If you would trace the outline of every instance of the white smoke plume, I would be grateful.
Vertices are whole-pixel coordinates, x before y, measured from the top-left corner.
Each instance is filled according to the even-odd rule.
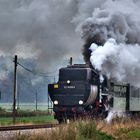
[[[104,0],[102,4],[101,3],[99,7],[93,9],[93,10],[90,16],[86,17],[86,19],[80,22],[78,27],[77,30],[79,30],[82,36],[85,41],[93,39],[91,44],[90,42],[89,47],[85,46],[92,51],[91,55],[90,60],[93,66],[104,74],[105,74],[110,78],[114,78],[118,81],[122,81],[131,83],[135,85],[140,86],[140,78],[139,74],[140,68],[140,55],[139,57],[140,49],[140,45],[139,47],[140,41],[140,20],[138,17],[140,16],[140,12],[137,11],[139,11],[140,1],[136,0]]]
[[[74,22],[78,23],[77,31],[79,31],[81,35],[85,42],[84,48],[83,50],[84,58],[87,63],[91,63],[96,69],[100,71],[100,73],[104,74],[108,76],[108,78],[112,78],[118,81],[127,82],[140,87],[140,73],[139,75],[140,67],[140,18],[139,20],[140,14],[140,0],[108,0],[94,1],[93,3],[89,0],[85,0],[80,5],[79,12],[76,19],[74,19]],[[112,110],[109,114],[106,120],[107,122],[111,122],[112,119],[117,116],[121,116],[126,115],[121,111]],[[90,5],[91,3],[95,5],[92,6]]]
[[[108,76],[108,78],[113,78],[117,80],[118,81],[125,82],[129,82],[134,85],[140,86],[140,79],[139,75],[140,67],[140,54],[139,56],[140,50],[140,46],[137,44],[133,45],[127,44],[128,45],[120,43],[118,45],[114,39],[110,39],[103,45],[105,46],[97,46],[96,44],[92,44],[90,48],[92,50],[91,57],[90,59],[93,66],[100,71]]]

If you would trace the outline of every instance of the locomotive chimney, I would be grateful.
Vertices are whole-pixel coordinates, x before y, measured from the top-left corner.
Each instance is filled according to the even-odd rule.
[[[69,64],[72,65],[72,61],[73,61],[72,57],[70,57]]]

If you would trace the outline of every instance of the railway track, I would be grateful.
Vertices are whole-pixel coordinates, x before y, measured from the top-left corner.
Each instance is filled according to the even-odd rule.
[[[6,126],[2,126],[0,127],[0,131],[8,131],[17,130],[21,130],[34,129],[48,128],[58,127],[57,126],[59,125],[57,124],[53,124],[49,123],[51,124],[46,124],[32,125],[20,125]]]

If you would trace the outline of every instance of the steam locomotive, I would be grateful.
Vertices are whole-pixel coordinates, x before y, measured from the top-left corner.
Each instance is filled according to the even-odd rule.
[[[67,120],[72,119],[74,119],[78,117],[101,115],[106,116],[107,114],[107,98],[108,94],[107,89],[107,80],[105,76],[103,82],[100,82],[100,75],[98,71],[88,65],[84,64],[73,64],[75,65],[70,65],[66,67],[62,68],[60,68],[59,73],[59,79],[57,83],[49,84],[48,87],[48,92],[51,99],[54,105],[53,108],[54,114],[55,112],[55,117],[59,122],[60,123]]]

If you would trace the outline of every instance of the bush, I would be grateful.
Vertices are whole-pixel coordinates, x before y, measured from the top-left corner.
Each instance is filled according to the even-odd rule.
[[[40,110],[36,111],[24,110],[17,110],[16,115],[18,117],[24,117],[22,116],[27,117],[36,116],[45,115],[49,115],[47,111],[38,111]],[[12,117],[12,112],[8,112],[4,110],[6,109],[0,108],[0,109],[0,117]]]

